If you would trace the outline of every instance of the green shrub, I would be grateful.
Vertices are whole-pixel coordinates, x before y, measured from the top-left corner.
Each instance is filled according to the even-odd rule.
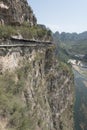
[[[16,30],[12,27],[10,26],[0,26],[0,40],[2,38],[6,38],[4,39],[11,37],[9,36],[13,35],[17,34]]]

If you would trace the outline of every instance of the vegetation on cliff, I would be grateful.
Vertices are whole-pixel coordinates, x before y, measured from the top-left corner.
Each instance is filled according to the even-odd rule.
[[[7,39],[13,36],[17,36],[15,37],[18,38],[20,34],[24,39],[33,39],[38,40],[51,41],[52,39],[52,32],[43,25],[39,25],[37,24],[37,20],[35,16],[31,7],[30,5],[29,7],[27,0],[17,0],[19,1],[15,0],[13,1],[6,0],[2,0],[0,3],[0,39]]]
[[[41,27],[39,25],[30,27],[29,25],[24,23],[23,25],[19,26],[12,26],[8,25],[0,26],[0,39],[8,39],[12,37],[10,36],[17,36],[18,37],[20,35],[25,39],[42,40],[43,41],[51,41],[52,39],[52,34],[51,30],[44,28],[44,29]]]

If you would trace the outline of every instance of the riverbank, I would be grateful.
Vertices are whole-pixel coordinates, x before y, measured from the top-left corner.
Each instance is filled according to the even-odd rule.
[[[86,78],[87,78],[87,68],[82,67],[77,65],[74,65],[72,64],[73,69],[75,70],[80,74]]]

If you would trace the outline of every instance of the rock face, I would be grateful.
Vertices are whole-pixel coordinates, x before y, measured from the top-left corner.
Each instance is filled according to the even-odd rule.
[[[10,130],[8,129],[17,130],[73,130],[74,126],[73,125],[73,96],[74,98],[73,91],[73,78],[72,74],[69,69],[61,64],[55,59],[54,50],[54,46],[52,45],[38,45],[38,42],[36,45],[11,47],[12,46],[4,47],[2,46],[0,49],[0,94],[0,107],[0,129],[3,130]],[[4,124],[3,126],[3,122],[4,120]]]
[[[37,21],[36,17],[34,15],[32,10],[30,6],[28,5],[27,0],[1,0],[0,3],[0,23],[3,24],[18,25],[19,25],[25,22],[28,22],[30,26],[36,25]]]
[[[0,43],[0,130],[73,130],[74,127],[73,122],[73,106],[74,100],[73,102],[74,97],[73,92],[74,94],[73,85],[73,77],[72,73],[69,68],[64,64],[56,60],[54,53],[54,46],[53,44],[39,43],[34,41],[29,44],[23,43],[17,43],[17,41],[6,40],[6,41],[1,40]],[[36,25],[36,19],[31,8],[28,4],[26,0],[1,0],[0,3],[0,21],[3,26],[5,24],[10,25],[20,25],[25,22],[29,23],[30,25],[31,26]]]

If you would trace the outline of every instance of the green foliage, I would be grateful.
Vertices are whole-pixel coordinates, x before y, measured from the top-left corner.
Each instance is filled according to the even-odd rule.
[[[45,29],[47,28],[43,28],[39,26],[32,26],[31,28],[27,22],[25,23],[24,23],[20,26],[6,26],[8,25],[2,26],[0,24],[0,39],[5,38],[6,39],[10,38],[10,36],[19,34],[19,33],[24,37],[22,38],[29,39],[44,40],[51,40],[52,37],[51,32],[52,31]]]
[[[17,33],[16,31],[13,27],[9,26],[0,26],[0,39],[4,38],[8,38],[12,35],[18,34]]]

